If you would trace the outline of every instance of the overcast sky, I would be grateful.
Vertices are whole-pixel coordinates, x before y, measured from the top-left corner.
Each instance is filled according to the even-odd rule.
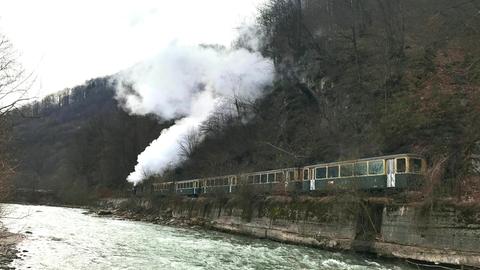
[[[124,1],[114,0],[79,0],[75,1],[57,0],[1,0],[0,5],[0,31],[10,39],[20,55],[20,60],[26,69],[34,72],[38,78],[32,94],[40,96],[80,84],[91,78],[112,74],[154,55],[167,45],[173,42],[188,45],[204,43],[229,45],[236,35],[236,27],[246,21],[251,21],[263,0],[141,0]]]

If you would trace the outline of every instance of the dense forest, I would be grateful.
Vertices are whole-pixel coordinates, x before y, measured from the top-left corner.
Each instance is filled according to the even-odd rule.
[[[432,169],[429,173],[430,193],[453,195],[463,199],[473,199],[480,191],[480,14],[480,1],[420,0],[395,1],[391,0],[271,0],[259,10],[257,34],[261,37],[261,52],[274,60],[277,77],[272,91],[263,99],[249,103],[238,101],[237,110],[220,110],[202,126],[201,134],[192,134],[185,139],[183,152],[188,161],[167,172],[168,177],[179,179],[260,170],[320,162],[406,152],[418,153],[426,156]],[[10,152],[16,156],[16,187],[55,190],[60,198],[78,202],[87,199],[118,194],[128,189],[125,178],[133,169],[138,154],[170,123],[154,117],[130,116],[119,107],[107,78],[92,80],[81,86],[61,92],[24,107],[10,117],[15,140],[10,143]],[[240,39],[234,46],[249,46]],[[197,139],[200,135],[205,138],[200,144]]]

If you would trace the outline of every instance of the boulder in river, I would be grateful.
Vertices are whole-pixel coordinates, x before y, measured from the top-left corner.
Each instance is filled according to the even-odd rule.
[[[100,210],[96,213],[100,216],[105,216],[114,214],[111,212],[113,211],[107,210]]]

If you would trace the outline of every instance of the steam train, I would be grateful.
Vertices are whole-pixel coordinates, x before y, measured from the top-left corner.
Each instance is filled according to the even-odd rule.
[[[344,189],[377,190],[413,189],[422,185],[426,169],[426,161],[422,156],[414,154],[400,154],[368,158],[310,165],[294,168],[287,168],[234,175],[228,175],[179,181],[147,182],[136,187],[135,191],[136,195],[151,194],[165,195],[174,193],[189,196],[212,193],[235,193],[240,187],[254,188],[256,192],[272,193],[311,192]]]

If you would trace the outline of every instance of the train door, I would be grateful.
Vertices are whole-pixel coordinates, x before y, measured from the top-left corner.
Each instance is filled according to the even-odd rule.
[[[386,166],[387,182],[387,186],[388,188],[395,187],[395,159],[387,159],[386,162]]]
[[[312,168],[309,169],[310,173],[309,179],[310,181],[310,190],[315,190],[314,169]]]
[[[234,177],[229,177],[229,193],[232,193],[232,186],[234,185],[235,177],[233,176]]]
[[[294,171],[292,170],[288,170],[284,171],[285,177],[285,181],[284,183],[285,187],[286,192],[288,189],[289,182],[295,181],[294,180]]]

